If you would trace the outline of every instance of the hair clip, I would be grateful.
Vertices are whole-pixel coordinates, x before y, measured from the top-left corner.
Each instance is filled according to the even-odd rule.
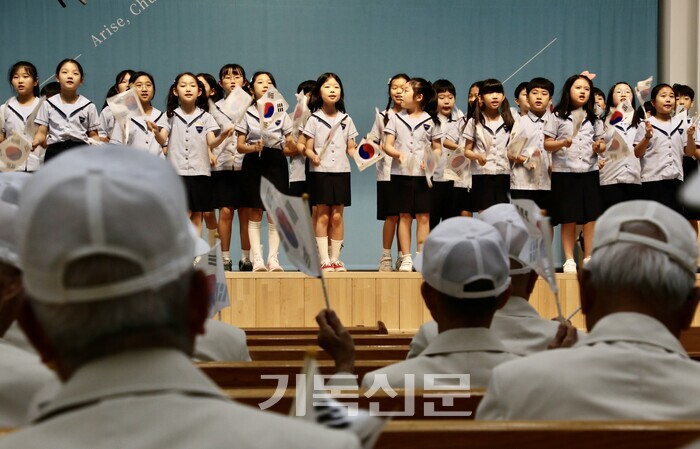
[[[596,76],[596,74],[592,73],[591,74],[588,70],[584,70],[586,71],[581,72],[580,76],[581,75],[587,77],[591,82]]]

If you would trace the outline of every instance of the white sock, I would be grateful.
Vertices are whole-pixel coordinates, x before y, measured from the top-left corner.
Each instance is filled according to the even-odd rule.
[[[210,246],[212,247],[215,245],[216,241],[216,235],[217,229],[208,229],[208,227],[206,231],[207,233],[207,239]]]
[[[384,249],[383,247],[382,256],[382,257],[389,256],[387,257],[391,257],[391,249]]]
[[[261,222],[255,222],[249,219],[248,225],[248,229],[251,246],[251,250],[253,257],[259,254],[262,258],[262,252],[260,244]]]
[[[268,237],[269,255],[277,255],[278,253],[280,241],[279,235],[277,231],[276,225],[272,223],[268,223]]]
[[[228,251],[222,251],[222,254],[224,261],[230,260],[230,252]]]
[[[398,254],[397,259],[400,260],[403,258],[403,253],[402,251],[398,251]]]
[[[341,247],[342,247],[343,240],[335,240],[331,239],[331,241],[330,260],[334,261],[338,261],[340,258]]]
[[[250,250],[242,250],[241,253],[241,259],[250,259]]]
[[[316,240],[319,252],[320,258],[322,263],[327,260],[329,259],[328,248],[328,238],[326,237],[316,237]]]

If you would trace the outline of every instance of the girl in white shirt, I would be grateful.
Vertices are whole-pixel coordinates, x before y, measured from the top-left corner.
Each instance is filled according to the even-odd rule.
[[[163,149],[167,142],[167,118],[165,113],[153,107],[151,102],[155,94],[155,83],[153,77],[145,72],[136,72],[132,78],[131,86],[135,89],[145,113],[145,117],[136,117],[129,120],[128,135],[124,137],[122,126],[115,126],[109,142],[119,144],[126,144],[145,151],[155,156],[165,158]]]
[[[311,94],[310,107],[312,114],[303,130],[306,138],[306,156],[311,162],[309,184],[312,204],[316,206],[315,233],[323,271],[347,271],[344,264],[339,258],[344,236],[344,208],[351,205],[351,185],[349,155],[353,158],[356,144],[354,139],[358,134],[351,117],[345,112],[344,97],[342,82],[337,74],[328,72],[321,75],[317,80]],[[330,226],[330,255],[328,250],[329,224]],[[336,126],[333,136],[329,133]]]
[[[32,141],[34,135],[27,135],[27,121],[39,105],[38,73],[36,68],[31,62],[19,61],[12,66],[9,72],[9,80],[16,94],[8,99],[0,109],[0,114],[3,118],[0,130],[0,142],[16,133],[24,136],[27,140]],[[43,160],[45,148],[39,147],[30,153],[26,161],[16,167],[14,171],[33,171],[38,170]]]
[[[289,178],[288,165],[285,152],[291,139],[292,123],[287,114],[270,125],[262,136],[260,125],[260,117],[255,102],[261,99],[271,86],[276,86],[275,79],[270,72],[259,71],[254,74],[251,81],[255,103],[249,107],[244,116],[235,128],[238,134],[237,151],[244,155],[241,179],[241,206],[250,208],[249,225],[248,229],[251,246],[251,252],[254,272],[265,271],[283,271],[278,259],[279,239],[277,228],[268,215],[268,238],[269,252],[266,265],[263,258],[260,236],[263,210],[263,204],[260,195],[261,176],[267,177],[279,192],[287,194],[289,187]]]
[[[384,151],[393,158],[391,173],[392,179],[392,194],[397,204],[399,215],[399,246],[404,255],[399,271],[410,272],[413,268],[411,253],[411,228],[414,215],[417,223],[416,236],[418,254],[422,249],[422,245],[429,231],[430,191],[425,174],[424,151],[433,151],[439,160],[441,153],[441,133],[436,111],[436,94],[430,82],[421,78],[414,78],[405,84],[401,102],[404,110],[392,116],[384,130],[385,138]]]
[[[636,156],[641,159],[641,172],[642,194],[645,199],[659,202],[681,213],[683,209],[677,200],[678,190],[682,184],[684,177],[682,160],[684,155],[691,156],[696,156],[695,133],[695,127],[690,125],[681,117],[672,115],[675,108],[675,95],[672,87],[667,84],[659,84],[651,90],[651,102],[652,106],[650,116],[644,123],[638,126],[634,141],[635,145],[634,151]]]
[[[60,85],[60,93],[46,100],[41,106],[35,121],[39,126],[32,142],[33,150],[47,142],[48,146],[44,158],[46,162],[61,153],[74,147],[86,144],[89,138],[98,139],[99,119],[95,105],[89,100],[78,93],[78,88],[82,85],[84,78],[83,67],[74,59],[64,59],[58,65],[56,71],[56,77]]]
[[[603,139],[603,125],[595,113],[595,101],[593,97],[593,82],[585,76],[576,74],[568,78],[563,86],[561,99],[555,108],[544,127],[544,149],[552,154],[552,168],[550,200],[552,223],[562,225],[561,233],[563,250],[566,260],[564,267],[564,273],[576,273],[577,267],[573,258],[575,242],[576,224],[583,224],[584,246],[584,263],[590,258],[592,247],[595,221],[601,213],[600,188],[598,172],[598,153],[605,151],[605,143]]]
[[[391,158],[387,156],[382,158],[375,164],[377,184],[377,210],[376,219],[384,222],[382,233],[382,254],[379,265],[379,272],[392,272],[392,260],[391,251],[395,234],[397,239],[398,253],[396,264],[396,270],[400,266],[403,254],[398,243],[398,212],[395,207],[396,203],[391,194]],[[403,110],[401,103],[404,85],[409,81],[410,77],[402,72],[391,77],[388,83],[388,101],[386,107],[375,119],[370,135],[378,145],[382,146],[384,139],[384,129],[388,123],[391,116]]]
[[[233,134],[233,129],[215,134],[221,130],[211,115],[201,107],[206,107],[206,101],[203,95],[203,86],[193,73],[186,72],[177,76],[168,96],[167,109],[169,135],[168,140],[167,155],[177,172],[183,179],[187,193],[190,218],[199,233],[201,232],[202,214],[212,209],[211,182],[211,167],[216,161],[211,149],[216,147]]]

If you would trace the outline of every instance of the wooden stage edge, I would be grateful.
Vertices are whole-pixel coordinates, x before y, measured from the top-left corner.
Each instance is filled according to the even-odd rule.
[[[385,323],[390,332],[414,332],[422,323],[432,319],[420,296],[421,277],[419,273],[377,272],[361,271],[363,272],[327,273],[325,277],[332,308],[336,311],[346,326],[375,326],[379,319]],[[232,305],[221,311],[220,320],[241,327],[316,327],[315,316],[324,306],[321,281],[298,272],[262,273],[240,272],[226,272],[226,280]],[[575,274],[557,274],[557,282],[564,315],[567,316],[579,307],[578,283]],[[551,318],[556,316],[556,306],[553,294],[546,283],[540,278],[529,301],[542,316]],[[584,318],[578,312],[572,319],[573,325],[585,330]],[[700,313],[696,313],[692,326],[700,326]]]

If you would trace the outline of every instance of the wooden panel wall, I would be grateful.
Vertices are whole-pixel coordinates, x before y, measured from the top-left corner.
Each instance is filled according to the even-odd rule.
[[[232,304],[221,312],[220,320],[242,327],[288,327],[315,326],[315,316],[325,306],[321,281],[296,272],[284,273],[249,273],[229,272],[226,277]],[[431,319],[430,314],[423,303],[420,293],[421,278],[418,273],[347,272],[349,273],[327,273],[326,282],[332,308],[336,311],[347,326],[372,325],[381,319],[391,331],[414,332],[422,323]],[[579,294],[576,276],[572,274],[557,274],[557,281],[563,313],[566,317],[579,307]],[[554,296],[546,282],[539,278],[529,302],[545,317],[556,317],[557,311]],[[578,312],[572,319],[573,325],[585,329],[584,319]],[[700,314],[696,314],[693,325],[700,325]]]

